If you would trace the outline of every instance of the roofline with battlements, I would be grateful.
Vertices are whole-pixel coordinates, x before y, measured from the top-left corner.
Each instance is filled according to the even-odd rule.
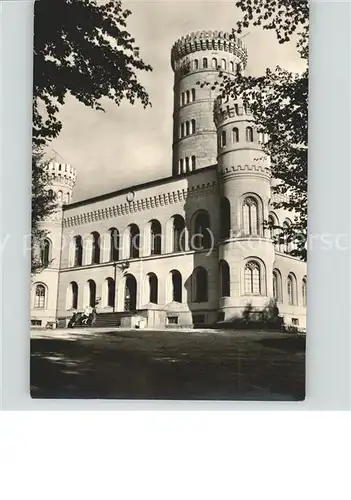
[[[188,55],[199,51],[210,50],[222,50],[236,55],[241,61],[244,69],[247,64],[247,50],[240,38],[228,32],[220,31],[208,31],[204,30],[191,33],[178,39],[174,44],[171,50],[171,62],[172,68],[175,72],[175,62]]]

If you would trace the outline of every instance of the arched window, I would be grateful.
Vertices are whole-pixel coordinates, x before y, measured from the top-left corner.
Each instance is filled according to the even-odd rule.
[[[48,196],[51,197],[49,198],[54,197],[54,193],[52,189],[49,189],[48,192]]]
[[[288,304],[291,305],[292,305],[294,300],[293,291],[293,281],[291,276],[288,276],[287,283],[288,300]]]
[[[306,307],[307,305],[307,279],[305,276],[302,281],[302,296],[303,306]]]
[[[71,203],[70,202],[70,194],[71,193],[67,192],[66,195],[67,204]]]
[[[260,265],[255,261],[250,261],[245,265],[244,276],[244,284],[245,294],[257,294],[255,295],[261,294],[261,278]]]
[[[242,215],[243,221],[243,231],[244,235],[258,235],[259,233],[258,205],[258,203],[256,199],[252,197],[247,197],[243,203]]]
[[[253,142],[253,128],[251,127],[247,127],[246,130],[246,138],[247,142]]]
[[[181,138],[184,137],[184,129],[185,131],[184,127],[184,123],[182,123],[181,126],[181,133],[180,131]]]
[[[130,274],[126,275],[125,287],[125,291],[124,310],[127,311],[136,311],[137,288],[137,285],[136,280],[134,276]]]
[[[185,160],[185,166],[186,172],[189,172],[190,169],[189,164],[189,157],[186,157]]]
[[[192,96],[192,102],[194,102],[196,97],[196,93],[195,89],[193,89],[191,90]]]
[[[223,239],[228,238],[230,237],[231,219],[231,212],[230,203],[228,199],[226,198],[221,198],[220,203],[220,237]]]
[[[208,67],[208,62],[207,58],[203,58],[203,65],[202,63],[203,68],[207,69]]]
[[[130,237],[129,242],[129,254],[130,258],[139,258],[140,240],[140,232],[139,227],[135,224],[131,224],[130,227],[129,232],[130,230],[129,237]]]
[[[230,61],[230,71],[233,72],[234,72],[234,65],[233,61]]]
[[[194,134],[196,130],[196,121],[197,120],[193,119],[191,121],[191,133]]]
[[[226,70],[226,61],[227,60],[223,59],[221,61],[221,68],[224,70]]]
[[[217,69],[217,60],[218,59],[214,58],[212,60],[212,67],[213,69]]]
[[[51,245],[49,240],[45,238],[41,243],[41,250],[40,257],[41,265],[44,267],[48,267],[50,262]]]
[[[88,293],[89,303],[88,305],[93,308],[96,306],[96,284],[94,280],[88,280]]]
[[[63,193],[60,189],[57,194],[57,198],[58,202],[62,202],[63,198]]]
[[[174,271],[171,271],[172,277],[172,300],[175,302],[181,303],[182,301],[182,278],[180,272],[176,270],[172,270]]]
[[[269,231],[270,239],[274,241],[275,235],[275,230],[274,225],[275,227],[275,221],[273,216],[271,215],[269,215],[268,220]]]
[[[276,251],[280,251],[280,234],[281,230],[279,226],[279,221],[275,214],[270,214],[268,218],[269,235],[272,240],[273,240],[275,249]]]
[[[288,304],[291,305],[297,305],[297,293],[296,280],[295,276],[291,273],[288,275],[287,282]]]
[[[186,135],[187,137],[190,133],[190,123],[188,120],[186,123]]]
[[[179,173],[184,173],[184,172],[183,168],[184,170],[183,163],[184,163],[183,159],[180,159],[179,164],[180,165],[179,168]]]
[[[150,273],[148,274],[149,292],[149,303],[152,303],[157,304],[158,302],[158,281],[157,277],[154,273]]]
[[[180,215],[176,215],[173,219],[173,251],[176,252],[181,252],[185,251],[185,223],[184,219]]]
[[[106,279],[107,297],[107,301],[106,305],[109,307],[114,307],[115,303],[115,280],[110,277]]]
[[[230,295],[230,269],[228,263],[225,261],[221,260],[220,263],[220,275],[221,293],[221,297],[229,297]]]
[[[210,224],[210,220],[209,215],[205,210],[195,214],[194,226],[193,245],[192,245],[194,250],[199,250],[206,249],[210,248],[211,244]]]
[[[78,307],[78,284],[74,281],[69,284],[68,295],[67,305],[67,309],[77,309]]]
[[[39,283],[36,287],[35,292],[35,302],[34,307],[37,308],[41,308],[41,309],[45,308],[46,292],[46,290],[44,286],[40,284]]]
[[[236,72],[239,76],[241,74],[242,68],[240,63],[237,63],[236,68]]]
[[[184,106],[185,102],[185,96],[184,92],[182,92],[181,97],[181,105]]]
[[[194,270],[194,302],[208,302],[208,275],[206,270],[202,267],[198,267],[198,268]]]
[[[289,255],[292,249],[291,246],[291,236],[289,233],[289,231],[291,224],[289,221],[284,221],[283,226],[282,236],[283,242],[282,240],[283,246],[283,252]]]
[[[194,70],[197,70],[199,67],[199,63],[198,59],[194,59]]]
[[[222,131],[221,134],[221,147],[225,147],[226,145],[226,131]]]
[[[92,235],[93,240],[92,241],[92,255],[91,264],[99,264],[100,262],[100,236],[98,232],[93,232]]]
[[[161,225],[159,221],[154,219],[151,223],[150,229],[151,243],[151,255],[160,255],[161,253],[161,241],[162,237],[161,230]]]
[[[119,260],[119,256],[120,238],[119,231],[115,228],[111,228],[110,231],[110,261],[117,261]]]
[[[278,302],[282,302],[282,283],[281,276],[280,272],[276,269],[274,270],[273,271],[273,296],[277,303]]]
[[[191,169],[194,170],[195,170],[196,166],[196,158],[197,157],[193,156],[191,158]]]
[[[236,127],[234,127],[233,130],[233,141],[234,143],[238,143],[239,141],[239,129]]]
[[[186,103],[188,104],[190,101],[190,92],[188,89],[186,92]]]
[[[74,266],[82,266],[83,248],[82,236],[78,235],[75,238],[75,245],[74,262]]]

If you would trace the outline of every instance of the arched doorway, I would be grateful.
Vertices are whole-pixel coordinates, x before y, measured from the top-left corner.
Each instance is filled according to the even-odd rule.
[[[95,307],[96,303],[96,283],[92,280],[88,280],[89,294],[89,306],[93,308]]]
[[[172,301],[177,302],[181,303],[182,301],[182,277],[179,271],[177,270],[173,270],[172,272],[171,270],[172,282]]]
[[[114,307],[115,303],[115,280],[110,277],[106,279],[106,285],[105,283],[106,289],[106,305],[109,307]]]
[[[149,303],[152,303],[157,304],[158,302],[158,281],[157,277],[154,273],[150,273],[148,274],[149,292]]]
[[[127,311],[136,311],[137,293],[137,284],[136,280],[134,276],[130,274],[126,276],[125,286],[124,301],[124,310]]]

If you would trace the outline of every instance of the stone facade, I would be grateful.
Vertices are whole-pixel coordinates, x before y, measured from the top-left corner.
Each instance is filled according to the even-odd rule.
[[[233,74],[246,66],[246,51],[240,40],[231,40],[228,34],[220,32],[198,32],[178,40],[172,48],[171,61],[175,76],[173,126],[174,132],[172,176],[70,204],[76,174],[72,167],[60,164],[51,164],[52,188],[58,193],[59,203],[57,212],[45,225],[50,246],[49,264],[33,279],[31,321],[43,325],[58,318],[69,318],[75,310],[81,311],[88,305],[97,306],[97,313],[136,312],[151,327],[164,327],[168,325],[190,326],[194,324],[212,325],[219,320],[229,320],[240,315],[250,302],[254,312],[261,312],[271,299],[275,298],[286,323],[304,328],[306,324],[306,264],[288,255],[290,249],[273,243],[271,231],[262,226],[270,216],[279,226],[292,215],[280,211],[271,211],[272,183],[270,161],[263,152],[261,140],[249,111],[240,101],[220,99],[211,87],[220,70]],[[202,87],[197,82],[209,84]]]

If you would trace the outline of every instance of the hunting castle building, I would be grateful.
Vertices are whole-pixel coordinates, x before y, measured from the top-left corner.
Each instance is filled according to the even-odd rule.
[[[231,39],[228,33],[203,31],[191,34],[178,40],[171,49],[171,62],[174,73],[173,158],[171,176],[77,202],[71,201],[76,175],[75,169],[69,165],[52,163],[47,167],[58,199],[58,208],[44,225],[48,233],[40,252],[44,268],[33,279],[31,295],[31,324],[44,325],[49,321],[68,319],[75,311],[97,304],[98,317],[113,325],[119,317],[123,324],[132,324],[141,316],[148,326],[209,324],[239,316],[249,302],[258,314],[274,296],[285,322],[305,327],[307,282],[305,263],[289,255],[289,245],[274,245],[272,230],[264,229],[263,222],[269,219],[277,226],[289,223],[290,213],[272,209],[272,179],[269,159],[262,151],[262,138],[256,129],[249,111],[238,101],[217,99],[218,92],[211,88],[220,70],[234,77],[238,68],[245,69],[248,54],[240,39]],[[198,81],[210,84],[201,87]]]

